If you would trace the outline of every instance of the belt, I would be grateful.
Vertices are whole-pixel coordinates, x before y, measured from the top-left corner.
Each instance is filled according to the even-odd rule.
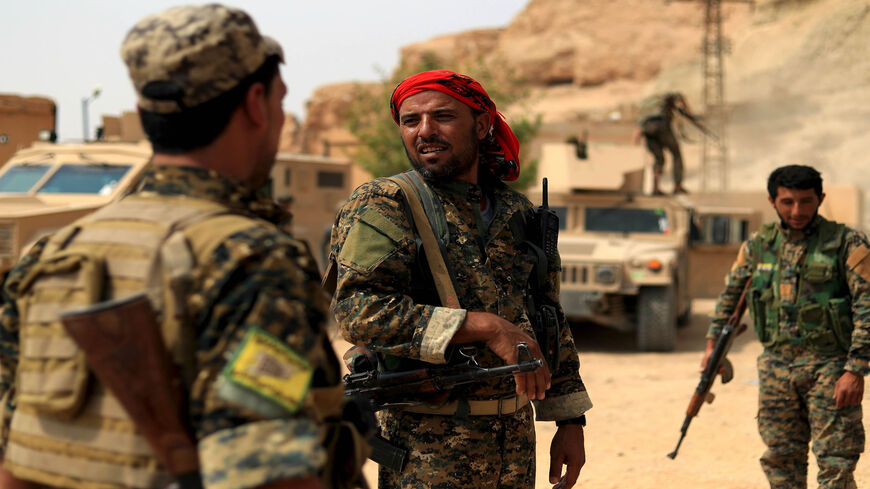
[[[490,400],[467,400],[468,405],[470,410],[468,414],[474,416],[511,414],[516,412],[523,408],[530,402],[526,395],[520,395],[500,399]],[[403,408],[404,412],[439,415],[455,415],[459,406],[459,401],[454,401],[440,406],[435,406],[421,405]]]

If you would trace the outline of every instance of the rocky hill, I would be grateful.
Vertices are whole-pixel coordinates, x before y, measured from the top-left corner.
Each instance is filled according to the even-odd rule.
[[[461,69],[482,62],[523,83],[529,94],[522,102],[502,109],[509,115],[520,112],[541,114],[545,124],[539,140],[559,140],[587,129],[591,139],[628,143],[637,103],[652,92],[675,89],[686,94],[692,107],[701,108],[701,44],[704,14],[703,2],[652,0],[533,0],[505,28],[476,30],[409,45],[402,49],[402,65],[413,66],[428,53],[434,53],[448,68]],[[731,50],[726,59],[726,96],[730,114],[731,182],[746,182],[751,188],[761,188],[770,169],[785,162],[805,162],[818,166],[829,183],[854,184],[870,189],[870,175],[865,158],[870,151],[870,48],[870,0],[756,0],[754,7],[740,3],[723,3],[723,30]],[[342,105],[354,88],[349,84],[318,89],[308,104],[309,116],[300,129],[297,147],[334,136],[345,144],[351,140],[343,128]],[[697,145],[686,144],[689,186],[698,181]]]

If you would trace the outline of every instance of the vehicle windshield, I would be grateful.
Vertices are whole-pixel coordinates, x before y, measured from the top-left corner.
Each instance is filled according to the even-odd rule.
[[[585,212],[585,227],[587,231],[602,232],[637,233],[665,234],[669,232],[669,226],[666,212],[662,209],[592,207],[586,207]]]
[[[0,178],[0,193],[26,193],[33,187],[52,166],[48,164],[20,164],[11,167]]]
[[[38,194],[56,193],[93,194],[106,196],[111,194],[124,176],[130,169],[132,165],[114,165],[96,163],[84,165],[65,164],[38,190]]]

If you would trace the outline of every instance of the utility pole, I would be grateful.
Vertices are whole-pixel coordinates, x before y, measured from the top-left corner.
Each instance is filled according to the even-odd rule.
[[[724,73],[723,54],[730,54],[730,41],[722,35],[721,6],[723,2],[748,3],[754,8],[754,0],[671,0],[674,1],[705,2],[705,19],[702,43],[703,63],[703,99],[705,123],[719,138],[713,138],[704,133],[703,138],[702,171],[702,191],[728,190],[728,158],[727,115],[724,90]]]

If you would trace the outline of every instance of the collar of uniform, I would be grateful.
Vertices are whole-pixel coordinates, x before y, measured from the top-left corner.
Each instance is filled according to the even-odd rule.
[[[490,196],[494,194],[495,183],[485,178],[479,179],[479,184],[475,184],[463,181],[424,178],[427,184],[431,186],[439,189],[455,197],[460,197],[470,202],[480,202],[484,193]]]
[[[826,220],[821,215],[817,214],[810,223],[801,230],[795,231],[784,227],[781,219],[776,225],[779,232],[789,239],[798,240],[808,237],[816,233],[821,223]]]
[[[141,182],[139,192],[152,192],[160,195],[171,196],[180,195],[214,201],[238,211],[242,211],[276,224],[286,222],[290,217],[289,213],[258,189],[238,180],[231,178],[209,169],[178,166],[151,166],[146,172]]]

